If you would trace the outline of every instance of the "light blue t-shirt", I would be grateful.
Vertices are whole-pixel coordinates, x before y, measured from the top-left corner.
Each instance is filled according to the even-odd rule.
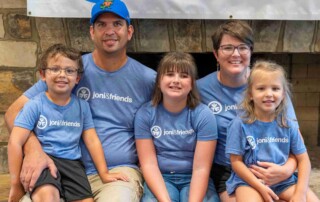
[[[47,97],[44,91],[28,101],[15,119],[14,126],[22,127],[29,130],[33,130],[38,138],[45,153],[60,158],[75,160],[81,158],[80,143],[81,136],[83,131],[94,127],[90,108],[87,102],[78,98],[74,95],[71,95],[71,100],[66,106],[60,106],[55,104],[47,98]]]
[[[230,167],[230,161],[225,155],[225,150],[227,135],[227,128],[230,123],[237,115],[238,104],[242,102],[243,96],[244,91],[247,85],[244,85],[236,88],[232,88],[224,85],[217,79],[217,72],[214,72],[197,81],[197,86],[199,90],[201,97],[201,101],[210,108],[212,112],[216,115],[217,124],[218,128],[218,141],[215,156],[214,162],[220,165]],[[296,120],[296,118],[292,104],[290,99],[288,99],[288,115],[291,119]]]
[[[133,59],[129,57],[125,65],[118,70],[113,72],[108,72],[96,66],[90,53],[83,56],[84,72],[79,83],[73,91],[79,97],[88,101],[90,106],[95,127],[98,135],[103,147],[107,163],[109,168],[121,166],[137,167],[138,160],[135,146],[133,130],[134,118],[136,111],[140,108],[142,104],[150,100],[155,80],[156,72]],[[97,171],[91,158],[85,146],[82,144],[82,155],[87,174],[96,174]],[[40,81],[24,94],[29,98],[39,93],[39,91],[43,91],[47,88],[43,82]]]
[[[160,103],[157,107],[153,107],[150,102],[142,106],[138,111],[135,120],[135,139],[152,139],[155,147],[159,168],[162,174],[171,173],[190,174],[192,173],[193,159],[197,141],[202,141],[217,140],[217,132],[215,116],[211,112],[205,105],[201,104],[192,110],[187,107],[178,113],[172,113],[168,111]]]
[[[257,165],[257,161],[274,163],[278,165],[282,165],[286,163],[290,153],[297,155],[306,152],[306,148],[296,125],[289,120],[288,123],[289,128],[279,126],[276,120],[272,122],[266,122],[256,121],[251,124],[246,124],[238,117],[233,120],[228,128],[226,151],[227,157],[233,154],[242,156],[244,164],[248,166],[253,165]],[[228,193],[231,195],[240,184],[247,184],[233,171],[226,184]],[[296,181],[296,177],[294,176],[278,184],[270,187],[275,188],[279,186],[290,185]]]

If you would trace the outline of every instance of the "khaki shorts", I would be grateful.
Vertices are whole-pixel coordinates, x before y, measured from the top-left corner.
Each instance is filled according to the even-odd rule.
[[[91,175],[87,176],[92,190],[95,202],[139,202],[141,197],[143,193],[143,179],[140,170],[128,167],[115,167],[117,168],[110,169],[109,172],[122,172],[127,175],[130,180],[129,182],[119,181],[103,184],[98,174]],[[25,194],[23,198],[20,199],[20,202],[32,202],[29,194]],[[61,198],[60,202],[64,202]]]
[[[90,183],[94,199],[95,202],[139,202],[143,192],[143,179],[140,170],[128,167],[117,167],[109,170],[110,173],[121,172],[127,175],[130,181],[129,182],[119,181],[103,184],[98,174],[90,175],[88,177],[89,183]]]

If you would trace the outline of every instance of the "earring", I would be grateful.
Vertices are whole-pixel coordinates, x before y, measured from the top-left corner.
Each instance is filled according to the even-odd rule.
[[[217,61],[217,71],[220,71],[220,65]]]

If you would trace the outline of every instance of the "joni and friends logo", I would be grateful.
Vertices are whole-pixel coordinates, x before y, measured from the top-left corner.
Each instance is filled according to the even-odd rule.
[[[209,103],[208,106],[211,110],[213,113],[214,114],[218,114],[222,111],[222,107],[221,103],[220,103],[216,101],[213,101]]]
[[[248,136],[246,137],[248,142],[253,150],[254,149],[256,148],[256,144],[255,140],[253,136]]]
[[[273,137],[269,136],[255,139],[253,136],[247,136],[246,138],[252,149],[254,149],[261,144],[287,144],[289,141],[290,140],[286,137],[281,138]]]
[[[47,126],[48,122],[46,117],[42,115],[41,114],[37,124],[37,128],[42,129],[43,129]]]
[[[159,138],[162,134],[162,129],[158,126],[153,126],[151,129],[151,133],[155,138]]]
[[[113,3],[113,0],[105,0],[101,5],[100,7],[101,9],[110,8]]]
[[[89,89],[85,87],[80,87],[82,88],[79,88],[77,92],[77,96],[82,99],[88,101],[89,99],[91,94]]]

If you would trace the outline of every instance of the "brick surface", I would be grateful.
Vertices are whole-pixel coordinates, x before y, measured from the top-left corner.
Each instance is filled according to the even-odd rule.
[[[308,64],[308,78],[316,78],[320,79],[320,63],[316,64],[312,63],[313,64]]]
[[[306,92],[311,93],[311,92],[315,93],[320,92],[320,87],[319,89],[320,83],[320,79],[310,78],[311,79],[307,78],[308,79],[292,79],[291,83],[292,83],[293,88],[293,92]]]
[[[137,51],[140,52],[169,52],[170,50],[169,29],[169,25],[170,21],[166,20],[139,20],[138,23],[138,27],[136,28],[137,34],[136,32],[137,42]]]
[[[319,125],[318,121],[309,121],[299,120],[300,131],[304,139],[306,145],[310,146],[308,147],[313,147],[318,145],[318,129]]]
[[[292,61],[293,64],[320,64],[320,58],[318,54],[293,54]]]
[[[7,173],[9,172],[8,167],[7,149],[7,144],[1,144],[0,147],[0,173]]]
[[[295,79],[298,78],[307,78],[308,76],[308,64],[293,64],[292,67],[292,69],[290,77]]]
[[[320,93],[294,93],[293,96],[293,103],[295,107],[319,107],[320,101]]]
[[[283,44],[283,51],[281,52],[310,52],[311,50],[315,25],[316,23],[313,21],[286,21],[284,33]]]
[[[258,52],[262,51],[263,52],[276,52],[277,50],[278,40],[280,36],[281,26],[282,21],[274,21],[266,20],[262,21],[256,20],[257,21],[252,21],[252,28],[254,31],[254,35],[255,43],[254,50]]]
[[[212,52],[213,50],[213,46],[211,37],[213,33],[214,33],[218,26],[219,26],[223,23],[227,21],[223,20],[206,20],[204,21],[205,27],[205,34],[206,52]]]
[[[201,28],[202,22],[198,20],[173,20],[173,31],[174,35],[173,39],[175,44],[175,47],[177,51],[191,52],[202,52],[202,45],[201,47],[202,41],[202,35]]]
[[[318,121],[319,116],[318,113],[319,112],[317,107],[296,107],[295,109],[297,117],[299,121]]]
[[[4,115],[2,114],[0,114],[0,142],[7,142],[9,137],[9,134],[5,124],[4,117]]]
[[[33,42],[29,42],[5,41],[0,41],[0,66],[17,67],[35,67],[37,58],[36,54],[37,48],[37,43]]]
[[[1,0],[0,3],[0,8],[26,8],[27,6],[26,2],[27,4],[27,1],[25,0]]]
[[[3,14],[0,14],[0,38],[4,38],[5,31],[3,21]]]
[[[67,24],[69,29],[69,37],[71,44],[71,46],[83,52],[91,52],[93,49],[94,48],[91,39],[89,29],[90,31],[90,24],[89,19],[74,19],[70,18],[72,19],[66,19]]]
[[[45,51],[47,48],[56,43],[59,43],[66,44],[65,33],[65,29],[62,22],[62,19],[56,18],[36,18],[36,23],[38,31],[40,37],[41,51]]]
[[[24,14],[19,14],[13,13],[15,14],[9,14],[8,17],[8,31],[11,36],[18,39],[26,39],[31,38],[32,35],[31,30],[31,21],[29,17]]]
[[[33,77],[33,72],[29,71],[15,72],[17,73],[10,71],[0,71],[0,98],[1,96],[0,103],[0,112],[4,113],[13,101],[17,99],[24,91],[32,85]]]

